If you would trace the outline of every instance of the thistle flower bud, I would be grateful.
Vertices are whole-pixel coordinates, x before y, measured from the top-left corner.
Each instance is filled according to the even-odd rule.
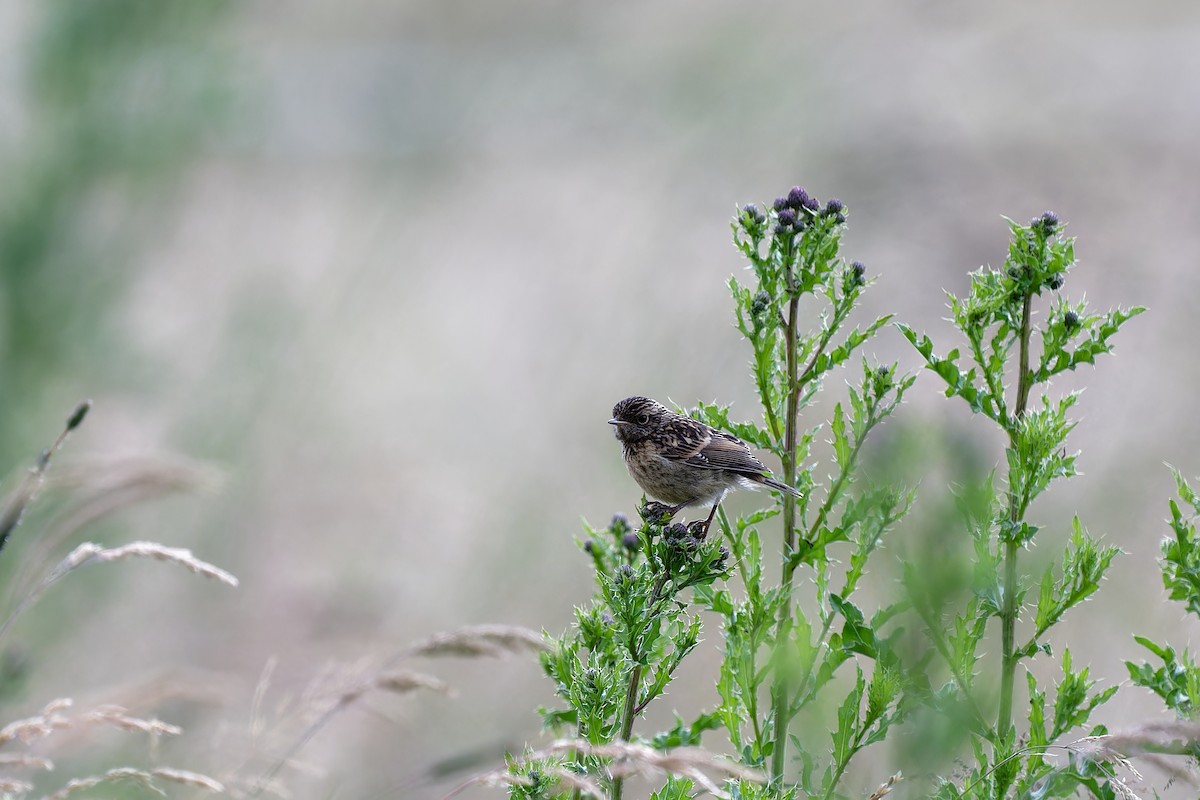
[[[848,293],[863,285],[865,281],[865,265],[859,261],[854,261],[849,265],[844,274],[844,291]]]
[[[724,545],[723,545],[718,548],[717,557],[712,564],[712,566],[715,570],[724,571],[730,552]]]
[[[681,523],[674,523],[667,527],[664,534],[664,538],[669,541],[683,539],[688,535],[687,526]]]
[[[892,370],[886,366],[879,366],[872,374],[872,390],[876,397],[882,397],[893,386],[893,377]]]
[[[755,317],[760,317],[769,309],[771,301],[770,295],[764,290],[760,290],[754,297],[751,306],[751,314]]]
[[[787,205],[795,210],[807,207],[811,199],[806,190],[799,186],[795,186],[789,192],[786,198]]]

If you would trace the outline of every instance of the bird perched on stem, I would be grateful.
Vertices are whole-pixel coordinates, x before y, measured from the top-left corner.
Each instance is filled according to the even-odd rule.
[[[731,489],[738,487],[755,489],[764,486],[799,497],[800,493],[795,489],[769,476],[766,466],[751,454],[747,445],[738,438],[683,415],[673,413],[660,403],[646,397],[634,396],[620,401],[614,408],[609,424],[613,425],[616,438],[622,443],[624,460],[630,475],[649,496],[668,504],[667,513],[672,516],[684,507],[711,502],[712,506],[704,528],[706,532],[724,495]]]

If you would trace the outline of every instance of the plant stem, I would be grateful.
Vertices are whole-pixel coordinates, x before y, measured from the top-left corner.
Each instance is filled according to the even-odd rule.
[[[862,744],[867,732],[864,728],[858,732],[850,749],[848,757],[837,764],[832,778],[829,782],[825,792],[822,796],[821,800],[828,800],[832,797],[837,786],[845,772],[853,755],[862,749]]]
[[[794,485],[796,477],[798,407],[801,388],[798,384],[797,373],[796,331],[799,301],[799,296],[793,292],[789,304],[786,334],[786,354],[787,392],[784,447],[781,459],[785,484]],[[791,624],[792,604],[791,593],[796,565],[792,557],[796,544],[796,498],[786,493],[783,499],[783,553],[782,584],[785,600],[781,609],[776,631],[776,654],[785,647]],[[777,784],[783,777],[790,701],[790,677],[786,668],[781,669],[780,659],[776,658],[776,674],[772,692],[774,745],[772,756],[770,777]]]
[[[634,665],[631,672],[621,719],[621,739],[626,742],[631,740],[634,721],[639,711],[638,695],[643,669],[639,644],[641,640],[640,636],[630,642],[630,655]],[[665,570],[655,583],[648,608],[651,615],[657,615],[657,608],[669,577]],[[623,792],[623,779],[618,777],[613,782],[612,800],[621,800]],[[657,618],[650,624],[658,624]]]
[[[1015,647],[1015,631],[1018,613],[1017,598],[1017,562],[1020,546],[1019,542],[1012,540],[1011,536],[1005,543],[1004,560],[1003,608],[1001,613],[1002,631],[1002,660],[1000,698],[996,729],[997,737],[1004,738],[1012,728],[1012,702],[1017,662]],[[1026,294],[1023,301],[1021,327],[1019,334],[1019,371],[1016,402],[1013,415],[1009,422],[1009,446],[1015,450],[1018,445],[1018,428],[1025,414],[1031,386],[1031,375],[1029,369],[1029,349],[1031,329],[1031,314],[1032,294]],[[1024,504],[1010,488],[1009,505],[1009,520],[1014,529],[1024,511]]]
[[[621,740],[626,741],[631,740],[633,724],[636,714],[637,698],[642,672],[642,664],[636,664],[631,672],[622,716],[622,723]]]

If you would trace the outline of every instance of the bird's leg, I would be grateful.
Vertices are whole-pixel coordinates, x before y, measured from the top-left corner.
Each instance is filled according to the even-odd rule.
[[[693,498],[684,502],[668,507],[669,516],[672,518],[683,508],[696,502],[700,498]]]
[[[704,537],[706,537],[718,507],[721,501],[720,497],[714,503],[706,520],[704,528]]]
[[[705,539],[707,535],[715,514],[720,502],[720,498],[714,503],[709,515],[704,521],[696,520],[688,525],[688,532],[695,538],[699,540]]]

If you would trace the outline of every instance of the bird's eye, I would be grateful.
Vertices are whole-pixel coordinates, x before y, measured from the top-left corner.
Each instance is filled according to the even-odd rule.
[[[648,424],[649,420],[649,415],[645,413],[641,413],[637,418],[637,423],[640,425],[644,425]]]

